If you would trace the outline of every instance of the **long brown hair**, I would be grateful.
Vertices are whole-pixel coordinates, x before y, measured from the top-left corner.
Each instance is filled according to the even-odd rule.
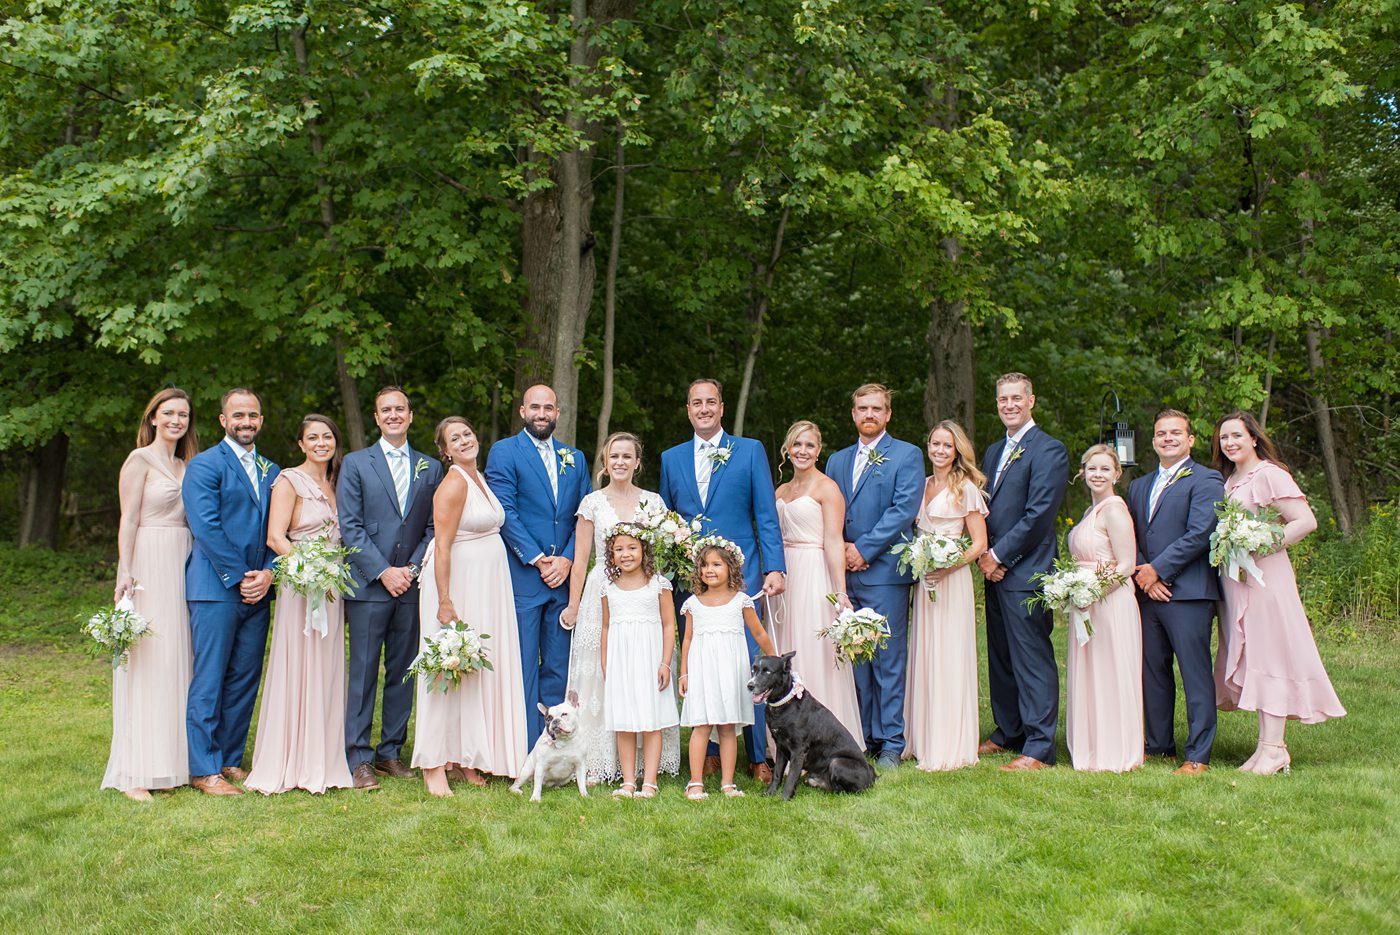
[[[690,589],[693,594],[702,594],[710,588],[702,579],[702,567],[705,559],[712,552],[720,555],[728,570],[728,588],[738,593],[745,593],[745,587],[742,566],[737,556],[731,551],[718,545],[709,545],[702,548],[695,558],[695,566],[691,576]]]
[[[1270,461],[1287,470],[1287,465],[1280,456],[1277,447],[1265,433],[1255,417],[1247,411],[1236,410],[1221,417],[1214,427],[1211,444],[1212,467],[1221,473],[1223,478],[1228,479],[1235,471],[1235,463],[1225,456],[1220,444],[1221,427],[1226,421],[1239,420],[1256,443],[1256,452],[1261,459]]]
[[[634,447],[637,460],[636,470],[640,470],[643,456],[643,447],[641,441],[634,433],[619,431],[609,435],[598,452],[595,463],[597,468],[594,481],[595,487],[605,486],[603,481],[609,478],[607,467],[607,458],[614,443],[625,441],[630,442]]]
[[[340,466],[343,456],[343,444],[340,430],[336,422],[327,416],[316,413],[308,413],[301,421],[294,439],[298,444],[302,442],[305,436],[308,426],[314,423],[320,423],[326,425],[331,431],[335,444],[335,451],[327,467],[327,479],[333,486],[337,479]]]
[[[964,483],[969,481],[981,492],[985,493],[986,477],[977,466],[974,448],[965,430],[955,420],[945,419],[937,423],[930,432],[926,442],[926,449],[931,442],[934,433],[941,429],[947,431],[953,436],[955,454],[950,470],[948,485],[952,504],[961,510],[965,505],[962,501]]]
[[[176,441],[174,453],[177,459],[187,462],[199,451],[193,403],[186,391],[177,387],[169,386],[158,391],[147,404],[140,421],[136,441],[137,447],[147,447],[157,438],[153,420],[161,405],[172,399],[182,399],[187,403],[189,410],[188,424],[185,434]]]

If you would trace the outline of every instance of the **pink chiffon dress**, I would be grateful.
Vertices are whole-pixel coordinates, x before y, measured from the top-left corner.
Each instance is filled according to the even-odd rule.
[[[113,731],[109,757],[101,787],[123,790],[173,788],[187,784],[190,779],[185,710],[192,669],[192,651],[185,590],[184,566],[192,548],[192,536],[186,523],[181,494],[183,462],[176,462],[175,471],[144,447],[131,452],[123,468],[144,467],[145,475],[130,572],[139,589],[133,595],[134,610],[148,621],[151,629],[130,650],[127,666],[113,670]]]
[[[1075,770],[1124,772],[1139,768],[1145,759],[1142,677],[1142,634],[1140,612],[1131,581],[1118,587],[1088,608],[1092,635],[1081,647],[1072,627],[1068,627],[1066,708],[1067,742]],[[1093,506],[1069,534],[1069,549],[1080,566],[1091,567],[1117,564],[1102,513],[1110,503],[1127,510],[1122,498],[1114,495]]]
[[[277,589],[268,662],[262,691],[252,763],[245,787],[268,795],[299,788],[318,795],[330,788],[349,788],[353,785],[346,758],[344,730],[346,710],[346,651],[343,598],[326,603],[327,629],[324,635],[314,629],[307,633],[307,598],[284,586]],[[327,537],[335,544],[341,544],[336,513],[326,494],[314,480],[295,468],[282,471],[272,487],[290,483],[298,498],[299,510],[287,537],[294,543],[310,538]]]
[[[460,466],[452,466],[466,481],[467,495],[451,549],[449,591],[452,604],[465,623],[488,637],[484,645],[492,667],[464,676],[459,686],[444,692],[431,688],[421,676],[416,685],[413,767],[434,768],[453,763],[498,776],[517,778],[528,752],[527,729],[518,629],[505,545],[498,531],[506,516],[498,500],[486,485],[472,480]],[[439,597],[436,575],[435,542],[429,548],[420,578],[420,628],[423,639],[442,628],[437,620]]]
[[[863,750],[865,744],[852,666],[838,665],[835,644],[818,633],[835,619],[836,608],[825,599],[833,590],[825,561],[823,516],[820,503],[808,495],[789,502],[778,500],[777,509],[782,535],[787,573],[784,593],[773,600],[772,638],[779,654],[796,651],[793,664],[808,691],[832,712]]]
[[[947,771],[978,763],[979,727],[977,652],[974,587],[969,565],[949,573],[936,587],[936,600],[931,600],[921,581],[912,588],[913,609],[909,635],[909,665],[905,701],[905,758],[914,759],[923,771]],[[922,511],[916,522],[918,531],[960,537],[966,533],[966,515],[975,512],[987,514],[984,497],[974,484],[964,481],[960,503],[955,504],[949,490],[938,491]]]
[[[1250,710],[1315,724],[1346,713],[1326,673],[1301,601],[1293,568],[1285,549],[1254,559],[1265,582],[1261,584],[1248,574],[1243,583],[1222,575],[1225,612],[1221,619],[1220,644],[1216,660],[1217,704],[1221,710]],[[1226,483],[1227,498],[1252,511],[1280,500],[1305,497],[1287,470],[1266,460],[1243,475],[1236,473]]]

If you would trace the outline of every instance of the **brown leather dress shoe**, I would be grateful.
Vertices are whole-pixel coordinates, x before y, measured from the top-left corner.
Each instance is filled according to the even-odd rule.
[[[771,784],[773,777],[773,772],[771,767],[765,762],[761,763],[749,765],[749,772],[751,777],[760,783],[765,784]]]
[[[399,779],[412,779],[416,778],[415,772],[404,764],[399,758],[375,761],[373,765],[373,772]]]
[[[721,771],[721,761],[719,756],[715,755],[707,755],[703,765],[702,775],[706,777],[717,774]]]
[[[190,785],[194,788],[207,795],[218,796],[235,796],[244,794],[242,790],[229,783],[219,773],[211,775],[191,778]]]
[[[234,766],[226,766],[221,771],[221,775],[227,780],[231,782],[245,782],[248,776],[248,771],[240,767]]]
[[[370,763],[366,762],[360,764],[352,770],[352,776],[353,788],[361,790],[370,791],[379,789],[379,783],[375,777],[373,768]]]
[[[979,744],[976,752],[980,755],[990,755],[1011,752],[1006,748],[988,739]]]
[[[1194,761],[1186,761],[1173,772],[1178,775],[1197,775],[1206,772],[1210,767],[1206,764]]]
[[[1049,764],[1043,762],[1028,756],[1023,755],[1008,763],[1000,765],[999,769],[1003,771],[1032,771],[1048,768]]]

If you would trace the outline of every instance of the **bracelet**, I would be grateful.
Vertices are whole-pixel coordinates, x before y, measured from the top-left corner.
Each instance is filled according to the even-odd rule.
[[[671,668],[669,664],[662,663],[664,664],[661,664],[663,668],[665,668],[668,670],[672,669]]]

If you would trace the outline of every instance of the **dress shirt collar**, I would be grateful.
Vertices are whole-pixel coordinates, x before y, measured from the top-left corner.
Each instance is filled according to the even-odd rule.
[[[702,445],[707,443],[718,449],[724,435],[722,428],[707,440],[700,437],[697,433],[693,435],[693,451],[697,456],[702,449]]]
[[[1190,456],[1188,455],[1169,468],[1162,467],[1160,463],[1157,473],[1159,482],[1168,482],[1186,468],[1190,461]]]
[[[225,435],[223,440],[241,463],[246,457],[250,456],[256,459],[256,449],[254,448],[251,452],[244,448],[230,437]]]
[[[1008,433],[1008,440],[1010,444],[1019,445],[1023,440],[1026,434],[1035,424],[1034,419],[1030,419],[1014,434]]]
[[[882,430],[879,436],[868,444],[864,442],[858,442],[858,453],[863,452],[867,452],[876,449],[880,443],[886,437],[887,432]]]
[[[405,438],[403,445],[396,448],[388,442],[385,438],[381,437],[379,441],[379,446],[386,457],[396,453],[404,455],[406,458],[409,454],[409,447]]]

